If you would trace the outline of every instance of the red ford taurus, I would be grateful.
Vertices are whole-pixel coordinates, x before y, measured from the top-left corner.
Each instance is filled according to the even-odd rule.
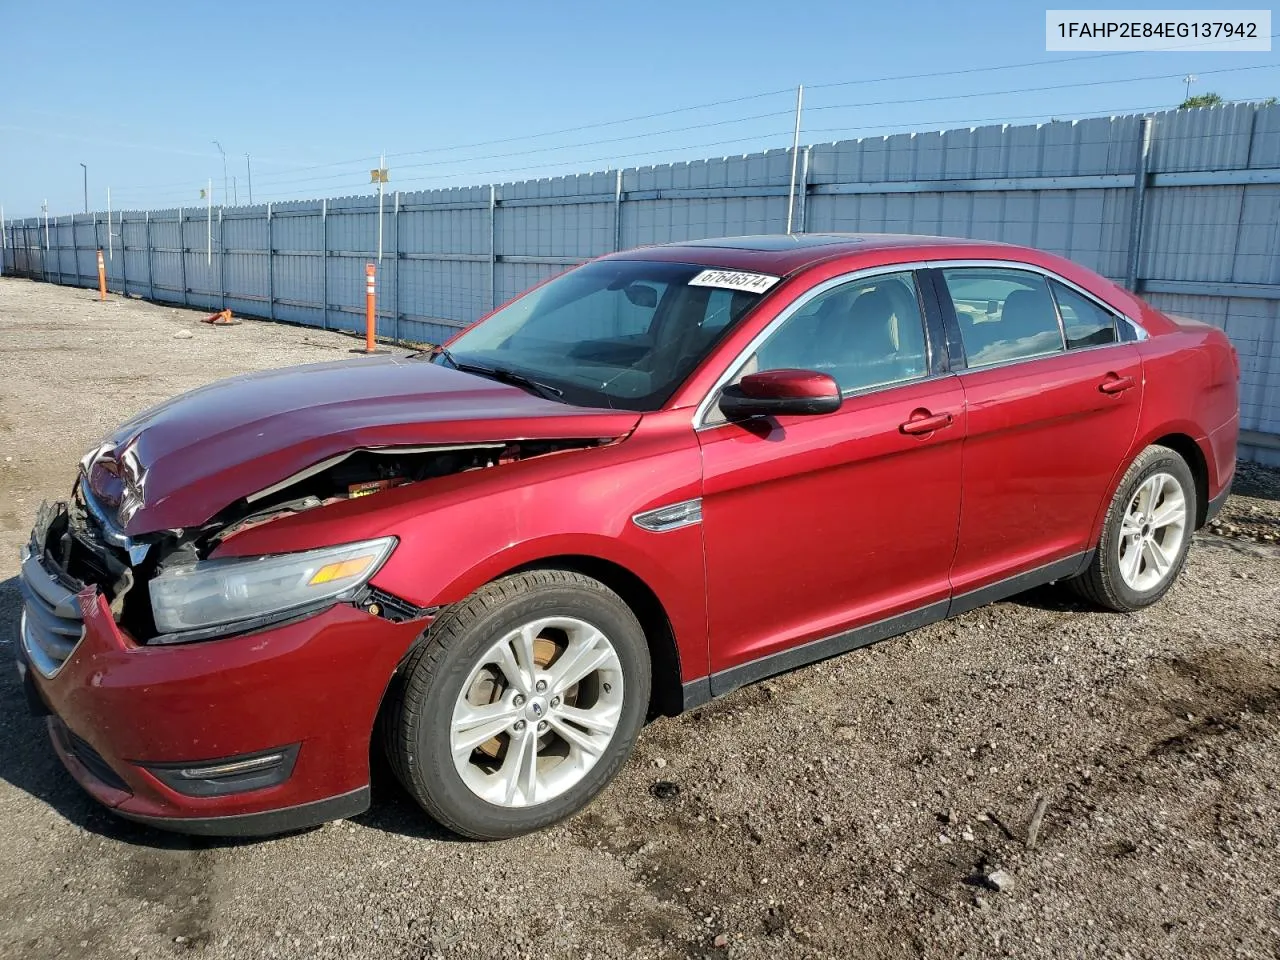
[[[918,237],[809,235],[736,238],[640,249],[595,260],[525,294],[430,354],[321,364],[243,376],[194,391],[137,416],[87,454],[69,500],[42,508],[23,560],[20,670],[66,767],[95,798],[126,817],[182,831],[218,834],[270,833],[353,815],[368,807],[370,742],[380,743],[407,789],[442,824],[475,838],[505,837],[553,823],[588,804],[627,759],[647,714],[684,711],[753,681],[871,643],[1050,581],[1067,581],[1096,604],[1124,612],[1155,602],[1179,575],[1194,531],[1218,510],[1231,484],[1237,434],[1237,356],[1219,329],[1163,315],[1127,291],[1058,256],[992,243]]]

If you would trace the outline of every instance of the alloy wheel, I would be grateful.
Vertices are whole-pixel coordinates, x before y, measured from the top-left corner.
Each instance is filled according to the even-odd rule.
[[[1178,557],[1188,526],[1188,501],[1182,486],[1170,473],[1158,472],[1144,480],[1134,493],[1122,518],[1119,534],[1119,570],[1124,582],[1134,591],[1147,592],[1161,585],[1168,576]]]
[[[468,789],[485,801],[504,807],[524,807],[544,803],[578,784],[604,753],[614,735],[622,712],[624,689],[622,667],[616,650],[602,631],[584,620],[557,615],[532,621],[501,637],[476,663],[458,695],[452,715],[449,741],[455,768]]]

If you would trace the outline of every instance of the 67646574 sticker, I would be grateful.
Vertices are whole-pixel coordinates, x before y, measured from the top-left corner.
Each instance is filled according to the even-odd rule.
[[[758,293],[764,293],[779,281],[780,277],[752,272],[715,269],[708,269],[701,272],[688,282],[692,286],[702,286]]]

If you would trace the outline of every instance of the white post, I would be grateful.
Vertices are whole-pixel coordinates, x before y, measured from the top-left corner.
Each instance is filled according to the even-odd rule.
[[[4,209],[0,204],[0,275],[3,275],[5,256],[5,251],[7,248],[7,235],[5,226]]]
[[[207,198],[207,264],[211,267],[212,257],[212,181],[210,177],[208,181]]]
[[[112,215],[110,189],[108,186],[107,191],[107,228],[108,250],[108,260],[113,260]]]
[[[794,134],[793,139],[791,172],[788,198],[786,228],[787,235],[792,233],[795,197],[799,143],[803,97],[803,84],[797,88],[797,95]]]
[[[379,163],[378,201],[377,262],[381,265],[383,253],[383,207],[384,179],[381,171],[385,168],[385,153],[381,153]]]
[[[45,234],[45,248],[47,252],[50,248],[48,217],[48,212],[47,199],[42,202],[42,211],[44,220]]]

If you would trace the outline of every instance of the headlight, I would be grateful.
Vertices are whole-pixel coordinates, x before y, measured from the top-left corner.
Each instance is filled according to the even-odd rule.
[[[167,569],[149,584],[154,623],[161,634],[191,631],[279,615],[343,597],[367,583],[390,554],[397,540],[390,537],[310,551],[250,558],[217,559]]]

